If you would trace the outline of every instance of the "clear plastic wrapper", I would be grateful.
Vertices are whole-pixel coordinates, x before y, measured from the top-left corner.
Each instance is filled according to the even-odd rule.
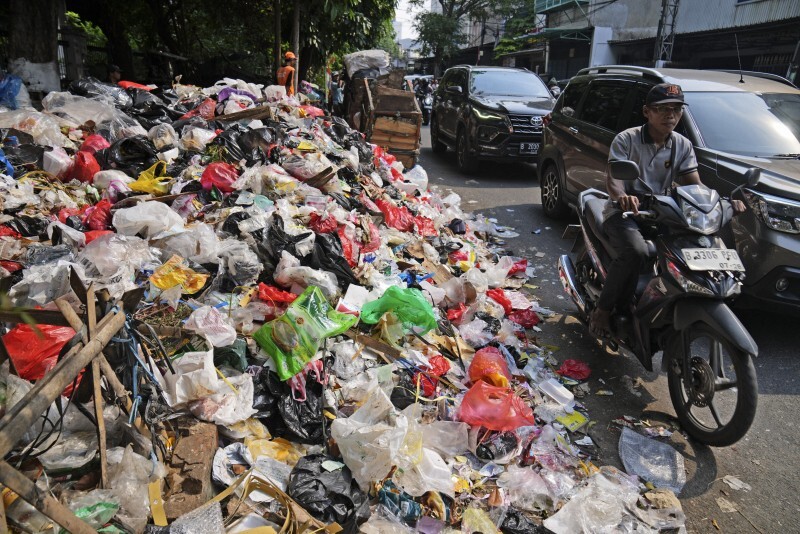
[[[658,488],[667,488],[678,494],[686,483],[683,456],[671,446],[651,438],[646,437],[626,427],[623,427],[619,443],[619,453],[626,470],[629,474],[634,474],[651,483]]]

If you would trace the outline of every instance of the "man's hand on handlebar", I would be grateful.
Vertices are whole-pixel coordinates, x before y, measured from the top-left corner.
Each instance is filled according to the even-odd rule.
[[[631,211],[634,215],[638,215],[639,211],[639,200],[636,196],[632,195],[621,195],[618,200],[618,203],[623,212]]]
[[[731,204],[735,215],[738,215],[746,211],[746,206],[743,201],[739,200],[731,200]]]

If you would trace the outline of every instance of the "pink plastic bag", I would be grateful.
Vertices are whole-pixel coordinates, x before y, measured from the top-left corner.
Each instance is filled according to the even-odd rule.
[[[99,150],[102,150],[110,147],[110,144],[105,138],[98,134],[93,134],[86,138],[80,147],[80,151],[89,153],[93,154]]]
[[[481,426],[491,430],[502,431],[514,430],[522,426],[535,426],[535,421],[532,409],[509,388],[502,388],[493,386],[483,381],[478,381],[464,396],[459,411],[459,420],[474,426]]]
[[[501,352],[495,347],[489,346],[478,350],[475,354],[468,370],[470,380],[474,383],[484,381],[498,387],[508,387],[512,377],[505,359]]]
[[[112,205],[109,200],[103,199],[95,205],[90,207],[85,211],[82,222],[86,226],[91,230],[106,230],[112,225],[112,216],[110,212]]]
[[[232,186],[234,182],[238,179],[238,172],[235,166],[228,163],[218,162],[208,164],[201,177],[201,184],[204,190],[208,191],[215,187],[224,193],[229,193],[234,190]]]

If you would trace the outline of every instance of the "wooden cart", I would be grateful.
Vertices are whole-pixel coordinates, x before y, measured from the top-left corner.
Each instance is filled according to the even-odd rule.
[[[414,92],[395,89],[377,84],[372,87],[364,79],[365,96],[362,115],[364,127],[363,131],[368,141],[383,148],[402,162],[407,169],[415,165],[419,155],[420,139],[420,132],[422,121],[422,116]]]

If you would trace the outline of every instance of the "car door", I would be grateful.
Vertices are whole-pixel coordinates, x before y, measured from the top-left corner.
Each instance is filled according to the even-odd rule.
[[[623,113],[635,88],[634,82],[619,80],[595,80],[590,85],[579,112],[578,132],[574,134],[576,158],[572,165],[572,185],[578,192],[589,188],[606,189],[606,171],[609,148],[614,138],[621,129]]]
[[[554,146],[563,163],[563,172],[568,190],[571,179],[572,163],[576,157],[574,137],[578,130],[579,123],[576,112],[588,87],[588,80],[571,81],[552,112],[552,120],[546,131],[545,143]]]
[[[444,74],[434,95],[434,100],[433,109],[440,133],[444,133],[442,126],[443,122],[446,122],[447,106],[447,94],[446,89],[452,82],[454,74],[454,69],[449,69]]]
[[[442,96],[444,113],[440,120],[440,128],[448,137],[455,138],[457,129],[459,111],[462,104],[466,100],[465,94],[467,77],[465,69],[452,69],[452,77]],[[461,87],[461,93],[457,94],[447,90],[452,87]]]

